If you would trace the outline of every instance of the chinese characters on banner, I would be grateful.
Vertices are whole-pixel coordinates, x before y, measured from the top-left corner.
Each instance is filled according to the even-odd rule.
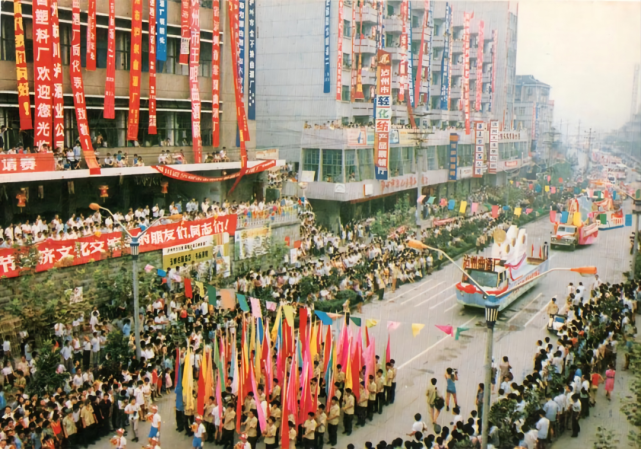
[[[449,43],[449,47],[448,51],[449,57],[447,61],[448,65],[448,73],[449,75],[447,81],[447,98],[448,104],[446,109],[450,110],[450,104],[449,104],[451,97],[452,73],[453,49],[454,38],[453,37],[453,6],[450,6],[449,23],[449,36],[448,41]]]
[[[325,7],[324,30],[324,76],[323,93],[330,93],[330,20],[331,0],[325,0]]]
[[[423,18],[421,24],[421,40],[418,58],[418,64],[416,76],[415,86],[414,105],[418,106],[421,88],[422,77],[423,73],[423,60],[425,40],[425,36],[427,29],[428,22],[429,4],[429,0],[424,0],[424,11]],[[429,87],[428,90],[429,93]]]
[[[495,112],[494,108],[495,102],[495,89],[497,56],[498,48],[498,31],[493,29],[492,34],[492,51],[491,49],[492,61],[491,96],[491,101],[490,112]]]
[[[352,1],[351,12],[352,10],[351,27],[351,57],[350,64],[351,62],[350,77],[350,101],[354,102],[355,97],[356,85],[356,80],[357,76],[356,71],[356,64],[354,47],[354,43],[356,32],[356,4]]]
[[[498,120],[490,120],[489,146],[488,171],[489,174],[496,174],[498,165],[499,147],[499,124]]]
[[[189,60],[190,25],[189,27],[190,17],[190,0],[181,0],[181,43],[180,48],[179,63],[182,64],[187,65]]]
[[[103,114],[106,119],[115,119],[115,49],[116,45],[115,14],[115,0],[109,0],[108,34],[108,42],[107,63],[106,76],[104,109]]]
[[[429,39],[428,37],[427,58],[428,63],[427,72],[427,90],[425,103],[427,108],[431,110],[431,90],[432,68],[432,42],[434,26],[432,4],[429,5],[428,27]]]
[[[248,33],[249,37],[248,42],[248,112],[248,119],[252,120],[256,120],[256,36],[256,9],[255,0],[248,0]]]
[[[53,153],[36,153],[34,154],[26,154],[0,155],[0,175],[18,173],[53,171],[55,170],[55,161]]]
[[[448,90],[449,82],[449,64],[450,54],[449,50],[450,34],[451,10],[449,3],[446,3],[445,14],[445,23],[444,46],[441,62],[441,81],[440,104],[440,110],[448,110],[449,100],[449,94]]]
[[[245,22],[246,18],[245,11],[245,0],[234,0],[236,5],[238,7],[236,20],[237,26],[238,59],[237,63],[238,71],[240,94],[244,94],[245,66]],[[243,101],[244,103],[244,96]]]
[[[359,13],[360,28],[361,32],[359,34],[358,62],[356,76],[356,88],[354,94],[354,99],[358,99],[363,100],[364,98],[362,87],[362,55],[361,51],[362,47],[363,29],[363,17],[362,12],[363,6],[363,2],[360,2]]]
[[[16,71],[18,91],[18,96],[20,123],[20,130],[26,130],[33,129],[31,114],[30,100],[28,80],[28,75],[25,48],[25,38],[23,25],[21,0],[14,0],[14,25],[15,43],[16,65]]]
[[[62,68],[60,48],[60,37],[58,7],[58,0],[51,0],[52,49],[53,73],[52,71],[53,89],[53,147],[62,150],[64,149],[64,109]]]
[[[156,60],[158,61],[165,62],[167,58],[167,9],[166,2],[169,0],[157,0],[157,46],[156,51],[157,55]]]
[[[86,71],[96,71],[96,0],[88,0],[87,32],[86,41]]]
[[[477,55],[476,78],[476,103],[475,108],[477,112],[482,112],[482,101],[483,79],[483,61],[484,39],[484,21],[480,21],[479,25],[478,38]]]
[[[212,62],[212,124],[213,140],[212,145],[217,148],[220,144],[219,115],[220,80],[220,4],[220,0],[213,0],[213,7]]]
[[[205,177],[174,169],[166,165],[160,166],[150,166],[165,176],[182,181],[195,182],[200,182],[204,183],[209,182],[218,182],[238,178],[242,172],[238,172],[219,177]],[[267,170],[276,166],[276,160],[272,159],[272,160],[263,161],[247,169],[244,174],[248,175],[258,173]]]
[[[485,140],[486,124],[483,122],[475,122],[475,149],[474,156],[473,177],[483,177],[483,172],[485,149]]]
[[[459,137],[457,133],[450,133],[449,155],[448,174],[448,181],[457,181],[457,176],[458,160],[457,153]]]
[[[190,21],[191,43],[190,47],[189,70],[189,77],[192,112],[192,144],[195,163],[201,163],[202,159],[201,124],[201,104],[199,90],[198,76],[199,64],[200,42],[199,5],[199,0],[191,0]]]
[[[467,136],[471,133],[470,114],[471,116],[470,97],[470,87],[469,83],[470,73],[470,23],[473,13],[464,13],[463,48],[463,100],[465,123],[465,132]]]
[[[246,167],[247,156],[243,157],[244,142],[250,140],[246,114],[244,107],[244,101],[240,85],[241,80],[237,72],[234,78],[234,85],[236,112],[239,135],[239,139],[241,144],[241,170]],[[228,1],[229,23],[235,25],[230,27],[230,34],[232,45],[230,45],[232,58],[232,67],[238,67],[238,45],[233,44],[238,42],[238,15],[239,7],[238,0]]]
[[[127,140],[135,141],[138,137],[139,121],[140,95],[141,88],[142,42],[142,0],[133,0],[132,5],[132,30],[130,50],[129,110],[128,117],[128,121]]]
[[[337,50],[337,62],[336,85],[336,100],[341,102],[342,96],[342,81],[343,59],[343,0],[338,0],[338,27]]]
[[[148,128],[148,132],[151,136],[157,134],[156,96],[156,16],[156,0],[149,0],[149,51],[149,71],[148,80],[149,86],[148,113],[149,119]]]
[[[70,64],[70,76],[78,129],[78,140],[80,141],[84,159],[91,175],[95,175],[100,174],[100,168],[96,160],[92,145],[88,122],[81,66],[81,42],[80,9],[79,0],[73,0],[72,5],[72,36]]]
[[[52,71],[52,43],[50,33],[50,15],[49,0],[36,0],[33,4],[33,53],[35,104],[35,123],[34,148],[39,148],[43,145],[51,146],[52,140],[52,102],[53,94]]]
[[[405,92],[407,88],[408,53],[408,34],[407,30],[408,14],[408,4],[409,0],[402,0],[400,14],[401,12],[402,32],[400,39],[401,60],[399,66],[399,87],[398,100],[401,102],[405,101]]]
[[[407,19],[406,18],[408,34],[407,55],[408,53],[407,60],[406,77],[405,88],[408,92],[409,97],[405,99],[407,100],[409,99],[408,105],[414,106],[414,90],[415,88],[412,76],[413,72],[413,55],[411,51],[411,43],[413,42],[411,16],[411,2],[408,0]],[[415,127],[413,118],[413,114],[410,114],[410,120],[412,123],[412,127]],[[419,92],[420,92],[420,87],[418,88]]]
[[[376,101],[375,136],[374,145],[376,172],[375,175],[377,180],[388,180],[389,148],[392,111],[391,90],[392,81],[391,70],[391,54],[382,50],[378,50],[377,55],[377,70]]]

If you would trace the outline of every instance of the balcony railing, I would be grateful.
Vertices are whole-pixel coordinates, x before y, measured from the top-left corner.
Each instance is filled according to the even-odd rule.
[[[261,211],[256,211],[244,214],[239,214],[238,217],[237,227],[245,229],[249,228],[260,227],[267,225],[291,223],[299,221],[298,214],[298,205],[291,206],[273,206]]]

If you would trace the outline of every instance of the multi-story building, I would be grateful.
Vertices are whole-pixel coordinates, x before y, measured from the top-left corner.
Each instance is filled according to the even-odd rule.
[[[329,2],[329,32],[325,38],[325,0],[297,1],[260,2],[258,9],[259,40],[257,70],[258,113],[257,120],[258,147],[278,146],[285,159],[299,163],[299,171],[314,171],[314,182],[308,183],[305,194],[317,209],[326,207],[328,214],[322,214],[334,225],[339,211],[344,220],[356,215],[360,207],[377,207],[388,201],[391,205],[399,193],[413,192],[414,197],[431,193],[443,194],[464,191],[481,184],[498,184],[506,182],[505,168],[518,168],[528,159],[529,135],[511,132],[515,78],[517,25],[516,5],[505,2],[454,2],[447,5],[453,7],[451,27],[451,69],[446,98],[441,97],[442,63],[447,44],[446,2],[431,2],[432,16],[429,21],[432,26],[431,48],[428,52],[429,26],[421,48],[426,1],[410,0],[407,24],[409,58],[412,65],[412,81],[419,91],[418,102],[412,108],[399,100],[400,83],[399,68],[403,55],[400,47],[403,30],[401,16],[402,0],[388,0],[383,11],[379,2],[350,0]],[[466,135],[462,106],[464,13],[474,13],[470,26],[469,80],[472,122],[498,120],[502,128],[498,173],[472,178],[474,131]],[[374,168],[373,94],[376,83],[376,54],[379,46],[392,55],[392,123],[398,129],[391,135],[388,183],[375,181]],[[448,182],[449,134],[459,133],[458,182]],[[363,99],[352,99],[351,79],[360,66]],[[481,94],[480,110],[475,110],[477,85]],[[484,23],[483,41],[479,42],[480,21]],[[423,71],[420,84],[415,83],[418,70]],[[478,62],[478,52],[482,45],[484,59]],[[342,24],[342,41],[338,41],[338,26]],[[417,130],[406,129],[414,119]],[[481,64],[481,79],[477,78],[477,64]],[[330,47],[326,56],[324,43]],[[324,71],[326,61],[330,71]],[[337,68],[340,59],[343,67]]]
[[[552,130],[554,106],[554,101],[550,99],[550,86],[538,80],[531,75],[518,75],[516,78],[516,92],[514,100],[514,127],[517,129],[523,129],[528,130],[532,141],[531,150],[536,156],[547,159],[549,150],[548,145],[542,142],[553,141],[552,137],[548,135]]]

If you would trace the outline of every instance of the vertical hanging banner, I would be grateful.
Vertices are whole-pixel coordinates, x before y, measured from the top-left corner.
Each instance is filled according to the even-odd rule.
[[[363,2],[360,2],[359,12],[360,20],[359,18],[360,26],[359,38],[358,57],[358,63],[356,81],[356,88],[354,98],[356,99],[363,100],[364,98],[362,86],[362,50],[363,28]]]
[[[256,120],[256,35],[256,9],[255,0],[248,0],[248,8],[247,12],[248,16],[248,120]]]
[[[495,96],[496,66],[497,62],[498,40],[498,31],[493,29],[492,34],[492,48],[491,52],[492,58],[492,64],[491,87],[491,103],[490,110],[493,114],[495,111]]]
[[[400,14],[401,12],[402,32],[400,38],[400,42],[401,60],[399,66],[399,90],[398,99],[401,103],[405,101],[405,95],[408,85],[408,40],[407,21],[408,23],[408,4],[409,0],[402,0]]]
[[[86,71],[96,71],[96,0],[88,0],[87,26],[86,45]]]
[[[323,93],[330,93],[330,22],[331,0],[325,0],[324,34],[324,74]]]
[[[483,176],[484,159],[485,149],[485,142],[486,124],[480,121],[475,123],[475,148],[474,157],[473,176],[478,178]]]
[[[142,0],[133,0],[132,5],[132,30],[130,50],[130,59],[129,104],[128,121],[127,140],[135,141],[138,137],[139,123],[139,114],[140,102],[142,53],[141,49],[142,45]]]
[[[482,112],[482,101],[483,79],[483,66],[484,34],[484,21],[480,21],[479,25],[478,38],[477,53],[476,76],[476,101],[475,108],[477,112]]]
[[[192,114],[192,145],[195,163],[202,163],[201,120],[201,103],[200,99],[198,78],[199,64],[200,42],[199,5],[199,0],[191,0],[190,19],[190,29],[191,37],[189,67],[189,78],[191,98]]]
[[[234,79],[234,86],[238,132],[241,145],[241,170],[246,169],[247,154],[243,154],[244,142],[250,140],[246,114],[244,107],[243,95],[240,89],[240,78],[236,72]],[[238,20],[239,4],[238,0],[228,1],[229,21],[230,24],[237,24],[234,26],[229,26],[230,30],[232,63],[232,67],[238,67],[237,58],[238,60],[238,45],[233,44],[238,42]]]
[[[496,174],[497,172],[499,151],[499,124],[498,120],[490,120],[489,145],[488,170],[488,174]]]
[[[240,93],[244,95],[245,67],[245,44],[246,42],[245,37],[246,15],[246,0],[235,0],[238,5],[238,13],[237,17],[238,31],[237,38],[238,36],[238,62],[237,62],[239,82]]]
[[[392,81],[391,70],[391,57],[390,53],[382,50],[378,50],[377,55],[376,99],[375,138],[374,146],[376,171],[375,175],[377,180],[388,180],[389,167],[389,147],[392,111],[391,90]]]
[[[424,52],[425,40],[428,24],[429,0],[424,0],[424,13],[423,18],[421,24],[421,37],[419,53],[418,58],[418,64],[415,85],[414,105],[419,105],[421,86],[422,82],[423,68],[423,60]],[[428,90],[429,93],[429,87]]]
[[[337,54],[337,62],[336,85],[336,100],[341,102],[342,96],[342,87],[343,53],[343,0],[338,0],[338,21]]]
[[[356,5],[353,1],[351,7],[352,12],[351,25],[351,52],[350,85],[350,101],[354,102],[355,97],[356,85],[356,64],[354,46],[354,41],[356,33],[356,17],[355,13],[356,9]]]
[[[81,37],[80,14],[80,0],[73,0],[72,5],[72,35],[70,65],[70,79],[71,83],[79,137],[84,159],[91,175],[96,175],[100,174],[100,168],[96,160],[92,144],[88,123],[81,64]]]
[[[213,0],[213,24],[212,28],[213,32],[212,41],[212,134],[212,145],[217,148],[220,144],[219,102],[220,92],[220,7],[220,0]]]
[[[449,52],[450,44],[449,46],[450,36],[450,27],[451,9],[448,2],[446,3],[445,12],[445,18],[444,23],[445,23],[444,46],[441,62],[441,80],[440,103],[440,110],[448,110],[449,100],[449,95],[448,89],[449,83],[449,62],[450,56]]]
[[[383,32],[384,25],[383,20],[384,0],[377,0],[377,48],[378,50],[382,49],[385,45],[385,36]]]
[[[27,130],[33,129],[30,101],[29,87],[28,82],[28,74],[25,49],[25,36],[23,24],[21,0],[14,0],[14,23],[15,45],[16,67],[20,124],[20,130]]]
[[[60,36],[58,6],[58,0],[51,0],[51,14],[52,46],[52,57],[53,69],[52,73],[53,89],[53,149],[58,148],[62,151],[64,148],[64,110],[63,87],[62,66],[60,48]]]
[[[428,63],[427,72],[427,83],[426,106],[427,109],[431,109],[431,94],[432,72],[432,54],[433,34],[434,24],[433,15],[432,4],[429,4],[428,29],[428,36],[427,59]]]
[[[415,88],[413,80],[413,53],[411,49],[413,40],[412,29],[411,1],[408,0],[407,19],[408,38],[407,51],[408,55],[407,60],[407,80],[406,84],[411,106],[415,106],[414,96]],[[413,116],[410,112],[410,119],[413,120]],[[420,92],[420,87],[418,91]]]
[[[453,6],[450,6],[449,23],[448,29],[449,31],[449,48],[448,52],[449,56],[448,61],[448,80],[447,91],[448,105],[447,109],[450,110],[451,104],[450,106],[451,92],[452,79],[451,72],[452,74],[453,51],[453,44],[454,40],[453,35]]]
[[[457,168],[458,163],[457,158],[457,151],[458,147],[459,135],[455,133],[450,133],[449,156],[448,181],[457,181]]]
[[[149,32],[148,51],[149,55],[148,96],[148,114],[149,118],[148,125],[148,134],[153,135],[157,134],[156,94],[156,63],[157,59],[156,46],[156,0],[149,0]]]
[[[167,0],[157,0],[157,12],[156,16],[157,36],[156,61],[166,62],[167,57]]]
[[[465,132],[468,136],[471,132],[471,126],[470,87],[470,23],[473,13],[468,13],[464,12],[463,43],[463,101],[465,125]]]
[[[115,119],[115,63],[116,37],[115,22],[115,0],[109,0],[108,33],[108,43],[107,62],[104,106],[103,115],[105,119]]]
[[[190,28],[189,24],[190,20],[189,14],[190,8],[190,0],[181,0],[181,40],[179,60],[179,64],[187,65],[189,61],[189,52],[190,32]]]
[[[35,119],[34,148],[38,149],[43,145],[51,146],[52,140],[52,102],[53,94],[52,71],[52,43],[50,35],[50,15],[49,0],[37,0],[33,5],[33,52],[35,107]]]

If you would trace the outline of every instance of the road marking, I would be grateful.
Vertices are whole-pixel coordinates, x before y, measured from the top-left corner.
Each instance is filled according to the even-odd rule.
[[[444,311],[445,312],[447,312],[455,308],[458,304],[459,303],[455,303],[454,305]]]
[[[447,336],[441,339],[432,345],[422,352],[418,354],[409,360],[398,367],[398,369],[401,369],[409,364],[418,358],[424,355],[432,349],[450,338],[451,338],[451,335],[447,335]],[[464,327],[471,322],[478,319],[477,317],[474,317],[464,323],[457,327]]]
[[[422,291],[410,298],[399,304],[402,305],[403,305],[428,292],[432,290],[440,285],[444,283],[444,281],[442,281],[428,289],[424,291]]]
[[[443,304],[449,301],[457,295],[455,293],[444,300],[440,302],[439,303],[434,305],[435,306],[430,307],[430,310],[434,309]],[[414,306],[417,307],[419,306]]]
[[[388,301],[393,301],[401,297],[402,297],[408,293],[417,289],[421,287],[423,287],[430,283],[434,281],[434,279],[430,279],[424,282],[421,282],[415,287],[411,289],[407,290],[402,293],[399,294],[392,298],[388,299]]]
[[[435,296],[432,297],[416,305],[415,307],[417,307],[421,305],[431,301],[437,297]],[[441,291],[441,293],[446,291],[455,286],[459,283],[458,282],[451,285],[445,289]],[[441,284],[443,283],[445,282],[441,282]],[[436,287],[435,285],[433,288]]]
[[[533,300],[520,310],[506,322],[509,323],[513,320],[519,315],[526,309],[534,302],[540,297],[544,294],[541,293],[540,294],[536,296]]]

